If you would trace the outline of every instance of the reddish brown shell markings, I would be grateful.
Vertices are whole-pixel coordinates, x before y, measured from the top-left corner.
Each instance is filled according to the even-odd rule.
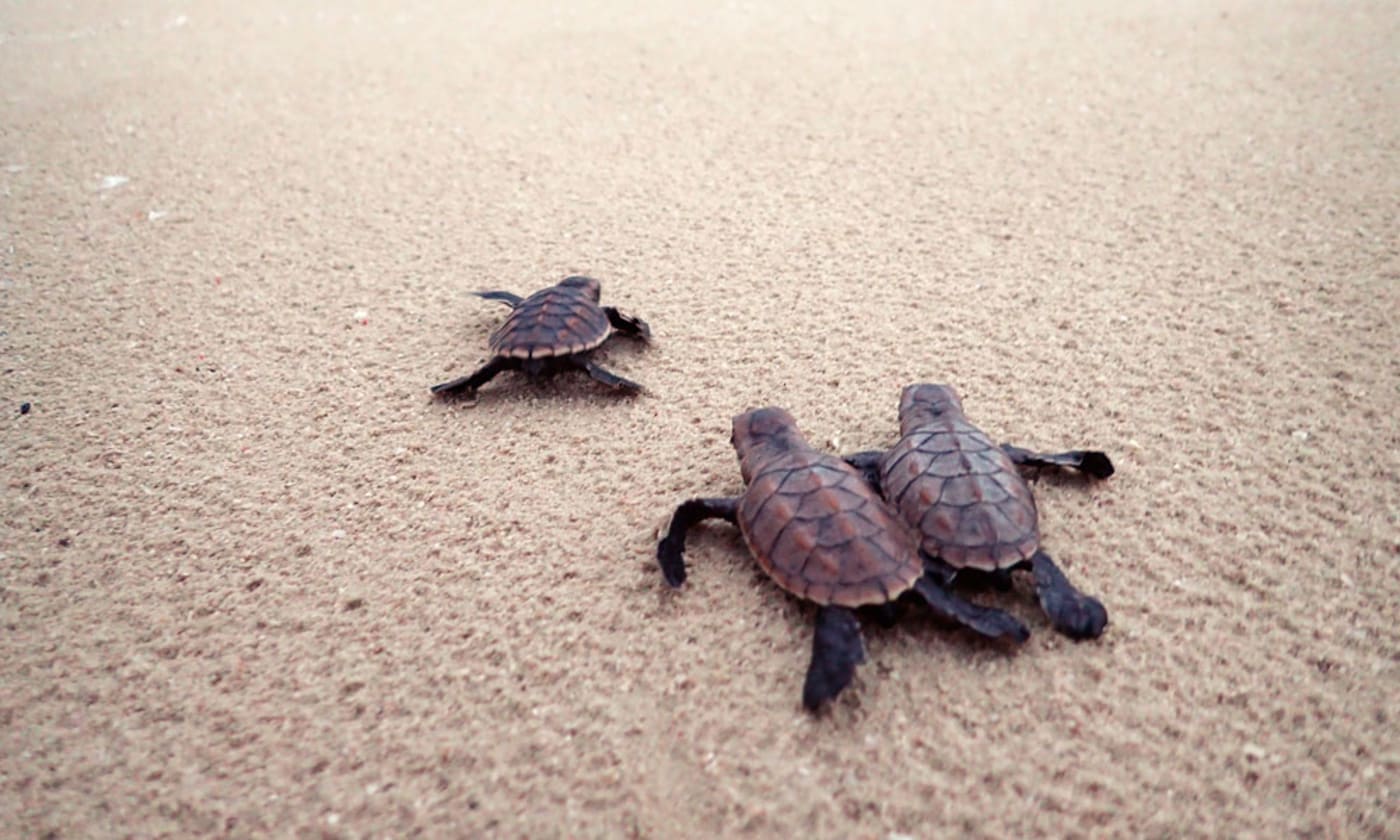
[[[793,426],[782,430],[780,439],[741,440],[743,414],[736,422],[736,444],[752,474],[737,511],[737,523],[759,565],[784,589],[818,603],[851,607],[888,602],[911,588],[924,571],[917,550],[917,536],[845,461],[810,448]]]
[[[497,356],[531,359],[571,355],[596,348],[610,336],[610,325],[607,315],[597,302],[599,297],[595,280],[592,285],[557,285],[539,291],[524,299],[490,336],[490,349]]]
[[[1039,544],[1038,519],[1034,498],[1009,457],[984,434],[953,410],[910,431],[883,457],[881,472],[886,496],[908,522],[917,525],[921,533],[923,550],[955,567],[968,567],[986,570],[1011,567],[1031,557]]]

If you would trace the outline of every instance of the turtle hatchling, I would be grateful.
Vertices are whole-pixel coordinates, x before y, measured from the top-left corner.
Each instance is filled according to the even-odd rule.
[[[856,608],[887,606],[912,589],[937,613],[989,637],[1024,641],[1029,633],[1020,621],[1005,612],[972,604],[948,592],[940,580],[927,574],[919,555],[917,533],[896,514],[854,468],[837,456],[825,454],[809,445],[786,410],[770,406],[735,416],[731,441],[737,453],[746,490],[736,498],[692,498],[677,507],[656,553],[666,583],[678,588],[686,579],[684,553],[687,530],[704,519],[719,518],[736,524],[760,567],[781,589],[818,605],[812,655],[803,690],[803,704],[814,712],[850,684],[857,665],[866,660]]]
[[[1030,567],[1041,606],[1058,632],[1077,639],[1099,637],[1107,623],[1107,611],[1099,601],[1078,591],[1041,547],[1036,502],[1017,466],[1071,468],[1098,479],[1110,477],[1115,469],[1105,452],[1080,450],[1054,454],[1035,453],[1007,444],[999,447],[966,419],[958,394],[948,385],[916,384],[903,389],[899,409],[901,437],[891,450],[862,452],[846,457],[918,533],[929,572],[949,586],[960,572],[989,573],[1004,580],[1011,569]]]
[[[504,291],[483,291],[473,293],[482,298],[506,303],[514,310],[489,338],[490,360],[472,374],[433,386],[432,393],[445,396],[473,396],[478,388],[503,371],[519,370],[532,377],[551,374],[565,370],[582,370],[598,381],[620,391],[635,393],[643,389],[641,385],[605,370],[591,359],[591,354],[616,333],[647,341],[651,334],[649,326],[640,319],[623,314],[614,307],[599,306],[601,284],[591,277],[571,276],[526,298]]]

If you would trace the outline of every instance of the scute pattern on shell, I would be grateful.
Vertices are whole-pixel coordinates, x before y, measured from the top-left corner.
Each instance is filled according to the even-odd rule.
[[[554,286],[534,293],[520,303],[490,337],[490,349],[495,355],[527,359],[564,356],[593,349],[601,345],[608,337],[611,329],[607,315],[600,306],[579,289],[566,286]]]
[[[761,567],[784,589],[817,603],[853,607],[888,602],[911,588],[924,571],[916,549],[918,539],[909,526],[896,517],[855,471],[839,459],[811,450],[794,450],[764,464],[750,482],[740,502],[737,521],[749,547]]]
[[[924,551],[957,568],[969,567],[988,571],[1013,566],[1029,558],[1039,545],[1038,517],[1033,495],[1008,456],[981,431],[961,418],[950,418],[937,424],[922,427],[904,436],[882,458],[881,471],[885,495],[907,521],[918,526]]]

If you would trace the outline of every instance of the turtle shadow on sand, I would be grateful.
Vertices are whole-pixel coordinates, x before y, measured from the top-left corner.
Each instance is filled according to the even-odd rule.
[[[601,287],[597,279],[581,276],[571,276],[526,298],[504,291],[483,291],[473,293],[484,299],[499,301],[511,307],[511,315],[489,335],[490,359],[473,373],[432,386],[431,393],[444,398],[475,398],[479,388],[504,371],[519,371],[534,380],[567,371],[580,371],[620,393],[631,395],[643,392],[643,386],[603,368],[594,358],[595,352],[616,333],[647,343],[652,334],[647,322],[612,307],[600,306]]]
[[[476,409],[484,403],[504,408],[578,410],[583,406],[615,406],[620,403],[629,404],[653,394],[649,389],[630,390],[599,387],[596,380],[572,368],[535,375],[523,374],[488,386],[479,391],[466,391],[428,395],[428,402],[445,411],[456,409]],[[595,364],[605,365],[609,362],[607,357],[594,357]]]

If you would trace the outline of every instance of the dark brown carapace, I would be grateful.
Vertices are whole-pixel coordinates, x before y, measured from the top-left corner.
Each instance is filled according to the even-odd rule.
[[[558,284],[538,291],[523,300],[490,336],[489,347],[495,355],[509,358],[532,359],[571,355],[598,348],[610,335],[609,319],[600,305],[600,283],[591,277],[575,276],[567,278]]]
[[[739,502],[736,521],[758,563],[782,588],[817,603],[852,607],[889,602],[911,588],[924,572],[917,550],[917,538],[912,529],[897,517],[854,469],[839,458],[814,450],[802,436],[790,414],[783,409],[770,407],[749,411],[734,418],[732,439],[747,487]]]
[[[1039,545],[1038,516],[1033,494],[1008,455],[964,416],[958,395],[950,386],[917,384],[903,390],[899,409],[902,437],[881,461],[881,481],[885,496],[908,522],[919,527],[924,551],[956,568],[972,568],[990,571],[1011,567],[1031,558]]]

